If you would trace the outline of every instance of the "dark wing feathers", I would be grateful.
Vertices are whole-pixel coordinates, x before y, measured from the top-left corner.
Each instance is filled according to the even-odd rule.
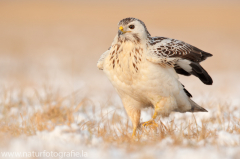
[[[197,77],[204,83],[208,85],[211,85],[213,82],[212,78],[210,76],[202,67],[199,63],[191,62],[190,65],[192,68],[192,72],[190,73]]]
[[[177,62],[174,66],[174,68],[178,74],[184,75],[186,76],[190,76],[191,74],[197,77],[204,83],[208,85],[212,85],[213,81],[209,74],[204,70],[200,64],[200,62],[201,62],[212,56],[212,54],[203,51],[198,48],[179,40],[171,39],[163,37],[153,37],[150,41],[150,45],[154,45],[157,46],[156,51],[155,49],[156,54],[162,57],[171,58],[179,58],[179,62]],[[179,63],[184,63],[180,67]],[[188,61],[183,61],[186,60]],[[186,67],[181,67],[184,66]]]
[[[185,88],[185,87],[182,83],[183,89],[184,91],[189,98],[193,97],[192,96]]]
[[[191,74],[180,67],[181,66],[175,65],[174,68],[177,73],[183,75],[188,76],[192,75]]]
[[[209,53],[202,51],[202,56],[201,61],[203,61],[209,57],[212,57],[213,55]]]
[[[212,54],[205,52],[193,46],[191,46],[192,48],[192,50],[188,52],[185,56],[183,56],[184,58],[194,62],[201,62],[207,59],[207,58],[212,56]]]

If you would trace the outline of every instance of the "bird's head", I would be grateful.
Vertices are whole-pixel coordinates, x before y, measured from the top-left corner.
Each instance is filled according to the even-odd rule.
[[[124,18],[126,19],[122,19],[118,24],[118,37],[124,40],[128,40],[132,41],[136,40],[139,41],[143,39],[145,39],[150,36],[151,36],[148,31],[145,25],[141,20],[134,18]]]

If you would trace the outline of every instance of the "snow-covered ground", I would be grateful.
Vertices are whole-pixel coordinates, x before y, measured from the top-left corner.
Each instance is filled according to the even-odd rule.
[[[31,156],[36,155],[40,158],[52,158],[58,156],[58,158],[150,158],[214,158],[219,159],[234,158],[238,158],[240,154],[240,101],[238,97],[239,93],[238,85],[234,85],[237,81],[225,78],[230,76],[222,76],[217,74],[213,74],[213,79],[217,79],[213,86],[203,86],[198,80],[194,81],[200,86],[196,86],[191,80],[195,77],[189,78],[180,78],[186,87],[193,95],[195,101],[207,109],[209,113],[189,113],[183,114],[177,113],[173,113],[167,118],[157,120],[158,124],[160,125],[156,131],[142,128],[137,139],[132,139],[131,136],[132,129],[131,124],[124,110],[120,99],[111,85],[102,73],[95,75],[84,75],[71,80],[66,76],[60,77],[46,84],[33,87],[25,87],[13,88],[5,82],[6,88],[1,88],[1,125],[6,128],[6,124],[10,127],[19,124],[13,131],[20,131],[16,136],[12,131],[5,129],[1,129],[1,137],[3,141],[1,145],[1,152],[2,158],[8,158],[3,156],[6,152],[16,153],[10,155],[26,155]],[[141,121],[146,121],[151,119],[152,109],[145,109],[142,114]],[[222,85],[225,80],[231,81],[229,83]],[[220,91],[225,87],[229,88],[224,92]],[[43,128],[37,127],[43,123]],[[69,87],[69,81],[71,84],[74,87]],[[64,113],[68,109],[72,111]],[[56,117],[50,116],[55,113]],[[69,119],[69,112],[72,119]],[[64,119],[60,119],[62,114]],[[31,131],[31,133],[26,132],[26,130]],[[9,136],[5,139],[4,140],[4,136]]]

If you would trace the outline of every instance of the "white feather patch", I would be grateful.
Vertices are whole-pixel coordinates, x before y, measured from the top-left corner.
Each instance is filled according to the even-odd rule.
[[[184,60],[186,59],[182,60],[179,60],[176,64],[186,71],[189,72],[193,71],[192,70],[192,67],[190,66],[191,62],[188,60]]]

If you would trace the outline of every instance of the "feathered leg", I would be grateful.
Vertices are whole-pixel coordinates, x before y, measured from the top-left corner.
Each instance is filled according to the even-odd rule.
[[[164,117],[169,116],[169,114],[170,114],[172,110],[174,110],[177,105],[176,106],[176,102],[175,98],[171,97],[172,96],[168,97],[160,97],[158,96],[157,98],[153,98],[152,104],[153,103],[155,109],[154,113],[152,117],[152,120],[145,122],[141,125],[146,126],[150,126],[155,127],[159,126],[155,123],[154,119],[155,120],[158,115],[160,115]],[[156,101],[158,102],[155,102]]]
[[[141,111],[140,108],[140,103],[136,101],[131,98],[125,98],[123,99],[122,100],[123,104],[127,113],[131,120],[133,125],[133,131],[132,136],[134,137],[136,136],[136,132],[140,122]]]

